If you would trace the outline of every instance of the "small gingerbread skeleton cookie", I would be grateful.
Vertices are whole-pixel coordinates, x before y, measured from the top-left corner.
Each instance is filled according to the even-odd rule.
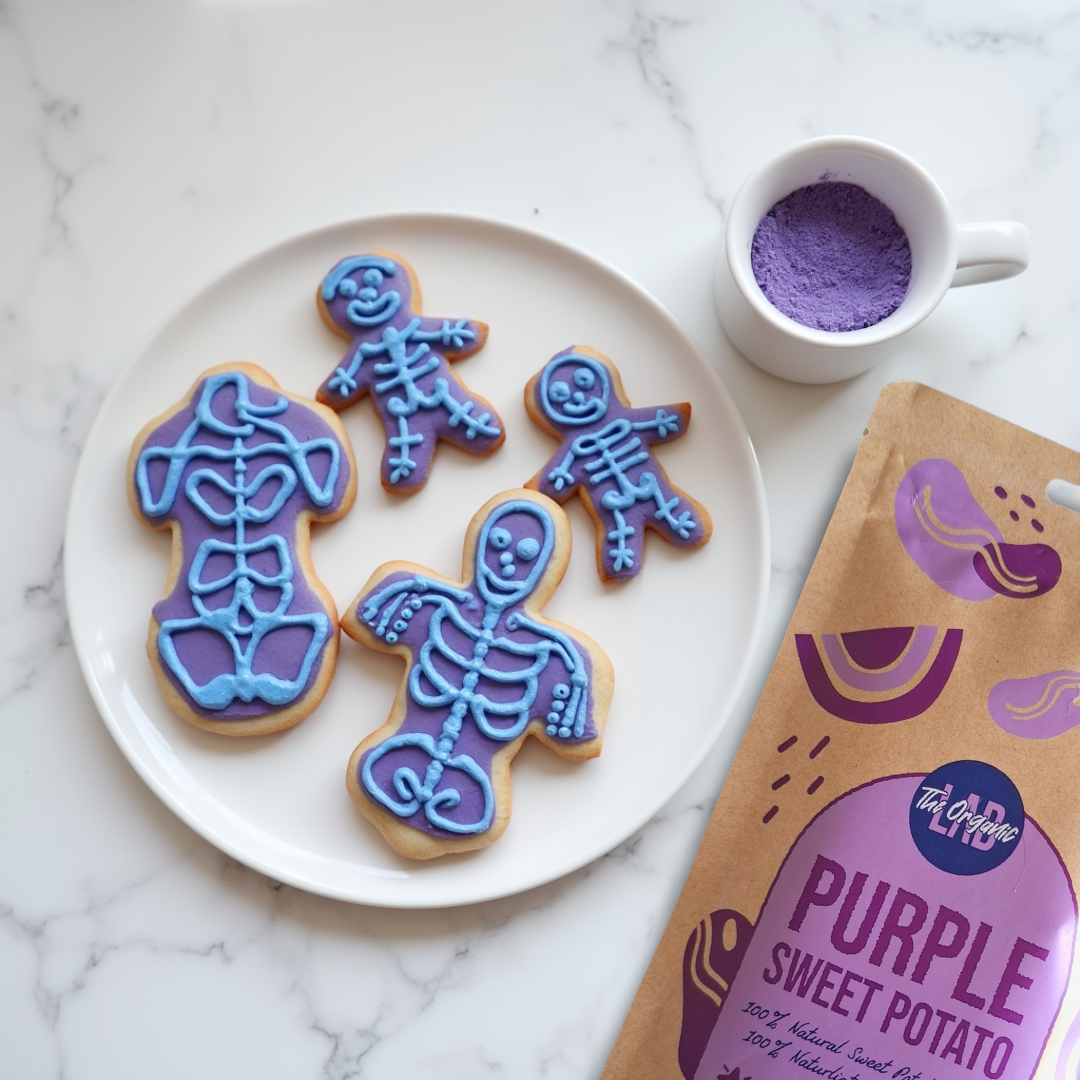
[[[327,326],[351,342],[348,353],[317,391],[318,400],[339,412],[369,393],[385,428],[386,446],[382,461],[382,484],[388,492],[411,495],[427,482],[437,441],[446,440],[474,454],[492,454],[505,439],[501,420],[492,405],[466,388],[450,368],[450,362],[473,354],[485,344],[488,326],[465,318],[445,319],[421,317],[420,289],[412,267],[397,255],[375,253],[343,259],[324,279],[318,293],[318,307]]]
[[[452,581],[414,564],[394,561],[379,567],[341,621],[346,633],[367,646],[402,656],[408,666],[388,721],[358,746],[349,763],[346,785],[356,805],[402,856],[421,859],[488,846],[502,834],[511,816],[510,763],[530,734],[564,758],[576,760],[598,756],[613,686],[611,662],[597,644],[577,630],[541,617],[540,611],[563,578],[572,540],[566,515],[556,504],[532,491],[517,488],[494,497],[475,515],[466,532],[462,581]]]
[[[579,493],[596,527],[596,557],[600,577],[607,583],[631,578],[640,573],[645,529],[654,529],[669,542],[681,547],[699,546],[709,539],[713,527],[706,509],[670,482],[651,450],[653,444],[672,441],[685,433],[692,409],[689,403],[632,409],[623,389],[619,373],[609,359],[587,346],[574,346],[556,355],[525,387],[525,406],[533,421],[561,442],[558,451],[526,485],[562,503]]]
[[[283,393],[270,375],[254,365],[236,364],[208,369],[180,403],[145,426],[135,441],[128,465],[129,500],[138,518],[156,530],[172,529],[173,544],[166,596],[154,606],[147,645],[154,672],[169,705],[182,717],[202,729],[232,735],[263,734],[296,725],[319,704],[331,680],[338,647],[338,617],[332,598],[316,576],[309,554],[310,523],[338,519],[348,511],[355,496],[355,469],[347,437],[337,415],[319,404]]]

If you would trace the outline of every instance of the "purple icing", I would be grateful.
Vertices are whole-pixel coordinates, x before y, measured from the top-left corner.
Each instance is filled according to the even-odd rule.
[[[246,523],[246,541],[251,542],[277,534],[285,538],[293,567],[291,599],[288,615],[323,614],[336,631],[336,613],[330,611],[308,581],[297,547],[298,519],[304,513],[322,517],[339,512],[350,485],[350,458],[331,427],[316,411],[288,398],[288,407],[270,419],[287,428],[299,442],[331,438],[339,448],[339,470],[329,505],[317,506],[300,482],[268,523]],[[216,526],[192,504],[184,489],[190,475],[199,470],[212,470],[227,484],[234,481],[233,463],[197,456],[186,462],[173,505],[156,517],[146,514],[146,520],[156,526],[175,520],[183,538],[182,561],[173,591],[152,608],[157,622],[195,618],[196,613],[188,583],[192,563],[202,542],[212,539],[228,545],[236,539],[233,525]],[[233,656],[225,638],[210,629],[193,629],[174,635],[177,654],[194,682],[202,686],[233,667]],[[254,656],[252,673],[268,672],[285,679],[296,678],[313,633],[301,627],[284,627],[266,635]],[[257,697],[248,703],[237,697],[222,709],[204,708],[191,697],[173,671],[162,661],[159,667],[192,710],[210,720],[251,720],[279,710]],[[140,449],[174,446],[195,418],[195,411],[207,379],[199,381],[188,403],[150,433]],[[237,390],[233,384],[225,384],[212,396],[211,413],[224,424],[236,425]],[[248,392],[253,406],[274,406],[284,395],[247,378]],[[317,450],[307,458],[315,484],[325,485],[331,464],[331,454]],[[207,581],[227,573],[234,562],[233,555],[219,554],[208,558],[200,579]],[[213,509],[227,514],[234,501],[204,481],[198,490]],[[149,460],[147,471],[150,490],[156,497],[162,490],[168,465],[165,459]],[[278,453],[248,457],[246,477],[250,480],[267,467],[280,466],[283,459]],[[250,555],[248,564],[268,577],[278,571],[277,558],[271,550]],[[266,508],[280,489],[280,480],[270,478],[250,500],[251,506]],[[229,449],[234,440],[203,428],[191,443]],[[262,609],[273,609],[280,596],[279,590],[256,585],[253,600]],[[232,598],[232,586],[201,597],[208,610],[226,608]],[[297,700],[307,693],[321,671],[326,647],[324,643]],[[275,441],[273,435],[258,431],[245,440],[248,447]]]
[[[548,507],[511,494],[488,513],[477,543],[476,576],[460,585],[446,586],[433,576],[397,569],[378,579],[356,605],[356,615],[378,638],[408,646],[411,653],[405,714],[397,729],[366,749],[357,762],[357,785],[372,802],[390,808],[403,822],[433,837],[448,838],[487,830],[472,827],[489,812],[483,784],[469,769],[453,765],[466,757],[491,783],[494,757],[529,731],[527,721],[544,720],[548,734],[557,744],[577,746],[599,738],[593,718],[593,666],[588,648],[565,630],[541,622],[527,600],[558,568],[549,563],[556,534]],[[402,812],[417,795],[412,783],[426,782],[434,759],[440,755],[445,765],[423,798],[416,799],[413,812]],[[583,711],[577,731],[559,725],[569,722],[580,696]],[[430,820],[433,814],[462,827],[457,832]],[[418,734],[437,754],[407,741]],[[500,681],[495,675],[531,672],[511,681]],[[498,714],[499,705],[514,703],[523,707]],[[496,816],[500,793],[496,786],[493,798]],[[481,731],[481,721],[494,729],[494,735]]]
[[[561,442],[557,452],[527,485],[562,503],[579,493],[588,506],[598,531],[597,560],[604,581],[626,580],[640,573],[646,528],[655,529],[668,542],[681,547],[695,547],[707,541],[712,526],[705,512],[669,481],[649,448],[684,435],[690,418],[690,406],[684,403],[635,409],[621,402],[614,388],[613,367],[587,350],[571,348],[556,355],[526,389],[533,416]]]
[[[484,346],[488,327],[470,320],[420,317],[418,297],[414,309],[411,279],[406,263],[383,256],[367,255],[341,260],[327,276],[320,290],[320,308],[328,324],[352,343],[337,369],[322,383],[316,395],[319,401],[340,412],[369,393],[385,428],[387,441],[382,460],[382,483],[389,490],[408,495],[427,483],[437,440],[446,440],[474,454],[488,454],[503,443],[503,422],[490,404],[464,387],[451,370],[449,361],[470,355]]]
[[[759,223],[751,245],[751,263],[757,283],[773,305],[798,323],[816,329],[835,332],[856,330],[876,324],[894,312],[904,300],[911,275],[911,253],[907,237],[889,207],[856,184],[826,181],[798,189],[775,204]]]

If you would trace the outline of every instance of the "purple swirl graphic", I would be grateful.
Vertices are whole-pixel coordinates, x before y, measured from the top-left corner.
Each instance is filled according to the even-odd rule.
[[[1037,596],[1049,591],[1056,585],[1061,573],[1061,560],[1055,549],[1045,544],[1018,545],[1001,543],[973,555],[974,570],[982,581],[997,593],[1010,597],[1025,598]]]
[[[711,913],[695,927],[686,945],[683,962],[683,1008],[678,1055],[680,1068],[685,1078],[693,1078],[753,934],[754,927],[739,911],[720,909]],[[733,947],[728,949],[725,944],[725,928],[734,931]]]
[[[1001,681],[992,689],[988,698],[988,709],[993,720],[1001,729],[1020,738],[1040,740],[1056,737],[1080,725],[1080,672],[1069,670],[1059,670],[1027,678]]]
[[[947,592],[964,600],[986,600],[998,595],[1021,599],[1031,598],[1051,591],[1061,576],[1061,562],[1058,553],[1047,544],[1009,544],[972,493],[960,469],[945,459],[925,459],[911,468],[901,481],[895,498],[895,517],[898,534],[907,552],[926,575]]]
[[[832,715],[851,722],[873,724],[898,722],[918,716],[933,705],[949,680],[961,646],[963,631],[955,628],[946,630],[936,654],[920,679],[912,683],[931,657],[937,636],[937,627],[921,626],[860,631],[856,634],[822,635],[825,657],[824,661],[813,634],[795,634],[795,643],[808,688],[817,703]],[[853,698],[842,692],[841,687],[872,693],[901,692],[891,697],[870,701]],[[881,670],[872,670],[862,664],[855,668],[856,657],[879,661]],[[907,648],[897,654],[895,642],[906,634]],[[882,647],[874,649],[874,635],[879,637]],[[848,655],[844,654],[840,640],[848,647]],[[858,643],[855,650],[848,643],[852,639]]]

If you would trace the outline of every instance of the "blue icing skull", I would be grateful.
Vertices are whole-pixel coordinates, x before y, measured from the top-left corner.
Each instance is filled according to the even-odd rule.
[[[562,425],[583,426],[597,422],[606,415],[610,401],[610,377],[604,365],[589,356],[573,353],[559,356],[548,363],[541,376],[540,395],[543,408],[551,420]]]
[[[549,513],[542,507],[527,500],[516,500],[501,505],[494,510],[482,527],[477,549],[477,586],[485,601],[507,605],[521,600],[533,591],[543,574],[554,546],[554,524]]]

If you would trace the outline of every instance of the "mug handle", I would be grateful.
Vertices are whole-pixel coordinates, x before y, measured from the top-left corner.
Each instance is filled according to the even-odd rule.
[[[1030,252],[1029,231],[1023,224],[1007,221],[993,221],[957,225],[957,266],[950,287],[957,287],[1005,279],[1021,273],[1028,267]]]

